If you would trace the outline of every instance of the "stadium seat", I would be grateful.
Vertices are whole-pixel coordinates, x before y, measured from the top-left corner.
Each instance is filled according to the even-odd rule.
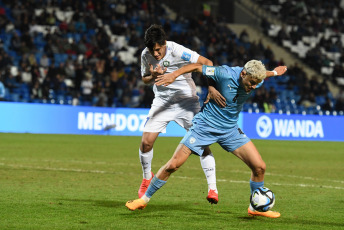
[[[55,99],[55,95],[56,97],[55,92],[53,89],[49,89],[49,99]]]
[[[10,101],[17,102],[21,101],[20,100],[20,94],[18,93],[11,93],[10,96]]]
[[[42,100],[43,99],[32,99],[31,102],[34,103],[43,103]]]
[[[323,105],[326,101],[325,97],[323,96],[316,96],[315,99],[317,105]]]

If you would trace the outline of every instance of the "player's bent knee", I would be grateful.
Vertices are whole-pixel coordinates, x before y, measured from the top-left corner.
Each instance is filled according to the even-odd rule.
[[[261,176],[265,174],[266,169],[266,165],[264,162],[258,166],[254,168],[253,173],[254,175],[258,177],[259,176]]]
[[[254,167],[252,171],[254,175],[258,177],[260,176],[264,176],[266,168],[266,165],[264,161],[262,161]]]

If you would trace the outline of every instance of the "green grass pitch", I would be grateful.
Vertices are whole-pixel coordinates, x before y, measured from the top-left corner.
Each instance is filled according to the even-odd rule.
[[[246,214],[249,203],[249,184],[250,170],[241,161],[215,144],[211,148],[215,156],[217,168],[217,182],[219,193],[219,204],[211,205],[206,201],[207,189],[206,180],[200,165],[199,158],[193,155],[189,159],[169,180],[167,184],[153,196],[148,206],[143,210],[133,212],[126,209],[125,204],[127,200],[136,199],[142,176],[138,155],[138,149],[141,137],[94,136],[82,135],[60,135],[10,134],[0,133],[0,229],[344,229],[344,143],[336,142],[313,142],[253,140],[267,165],[265,185],[276,194],[276,203],[274,209],[281,212],[281,219],[269,219],[262,217],[250,217]],[[153,172],[157,171],[170,158],[181,138],[173,138],[159,137],[154,147]]]

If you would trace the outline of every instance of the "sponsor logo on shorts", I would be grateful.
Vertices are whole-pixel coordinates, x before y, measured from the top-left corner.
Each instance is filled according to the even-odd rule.
[[[213,67],[206,67],[206,75],[210,76],[214,76],[215,68]]]
[[[190,144],[194,144],[196,141],[197,140],[193,137],[191,137],[189,141]]]

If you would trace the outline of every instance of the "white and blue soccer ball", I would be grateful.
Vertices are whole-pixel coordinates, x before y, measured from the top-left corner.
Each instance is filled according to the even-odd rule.
[[[250,203],[251,205],[256,211],[265,212],[269,210],[274,206],[275,202],[275,196],[273,192],[268,188],[264,187],[260,187],[253,191],[250,198]]]

